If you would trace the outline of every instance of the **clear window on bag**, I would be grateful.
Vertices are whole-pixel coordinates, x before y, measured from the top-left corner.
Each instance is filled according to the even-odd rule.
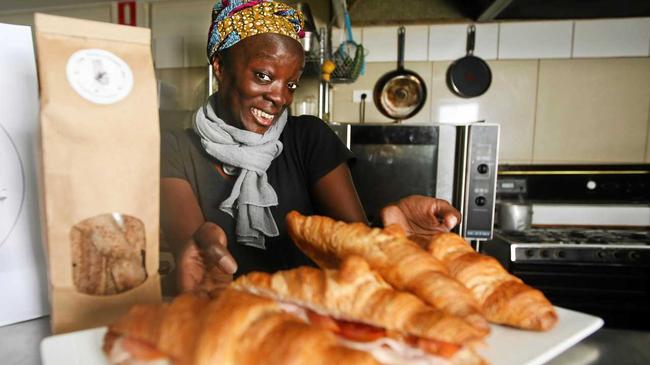
[[[92,295],[111,295],[121,293],[136,287],[144,282],[147,277],[145,262],[146,252],[145,229],[141,220],[121,213],[107,213],[83,220],[74,226],[70,233],[73,282],[75,287],[79,292]]]

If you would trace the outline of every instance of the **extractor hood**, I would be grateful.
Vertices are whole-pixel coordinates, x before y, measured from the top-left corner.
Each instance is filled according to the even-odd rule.
[[[407,0],[348,0],[349,11],[353,24],[362,25],[437,23],[474,21],[481,22],[509,20],[543,20],[566,19],[586,19],[636,17],[650,17],[650,0]]]

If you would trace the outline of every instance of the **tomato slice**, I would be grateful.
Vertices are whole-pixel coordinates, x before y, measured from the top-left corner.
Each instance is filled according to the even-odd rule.
[[[155,348],[154,346],[146,342],[142,341],[132,338],[126,337],[122,337],[122,343],[123,349],[131,355],[135,360],[146,361],[153,361],[153,360],[169,358],[169,356]]]
[[[386,336],[386,332],[385,329],[361,323],[357,322],[351,322],[339,320],[337,322],[340,328],[340,335],[348,339],[361,342],[370,342]]]
[[[336,321],[332,318],[328,316],[322,315],[310,310],[307,310],[307,314],[309,321],[313,324],[324,328],[334,333],[339,333],[340,329]]]
[[[460,345],[455,344],[447,342],[439,341],[430,339],[418,338],[420,337],[414,339],[415,345],[424,351],[433,355],[440,356],[446,358],[450,358],[460,349]]]

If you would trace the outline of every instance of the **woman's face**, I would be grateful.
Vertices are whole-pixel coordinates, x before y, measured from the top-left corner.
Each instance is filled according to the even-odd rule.
[[[263,134],[279,117],[292,102],[294,93],[303,70],[304,62],[304,53],[300,43],[286,36],[271,33],[252,36],[241,41],[223,54],[218,55],[213,62],[214,71],[219,83],[218,102],[219,116],[231,125],[253,132]]]

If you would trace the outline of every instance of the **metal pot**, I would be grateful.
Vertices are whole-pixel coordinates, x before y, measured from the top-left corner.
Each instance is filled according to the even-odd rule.
[[[531,228],[533,212],[531,204],[514,202],[501,202],[497,205],[499,210],[498,217],[499,228],[504,231],[524,231]]]
[[[373,101],[380,112],[387,117],[393,119],[397,122],[411,117],[421,110],[425,103],[427,94],[426,86],[423,79],[415,72],[404,68],[404,55],[405,29],[403,26],[398,29],[398,62],[397,69],[383,75],[376,83],[373,92]]]

